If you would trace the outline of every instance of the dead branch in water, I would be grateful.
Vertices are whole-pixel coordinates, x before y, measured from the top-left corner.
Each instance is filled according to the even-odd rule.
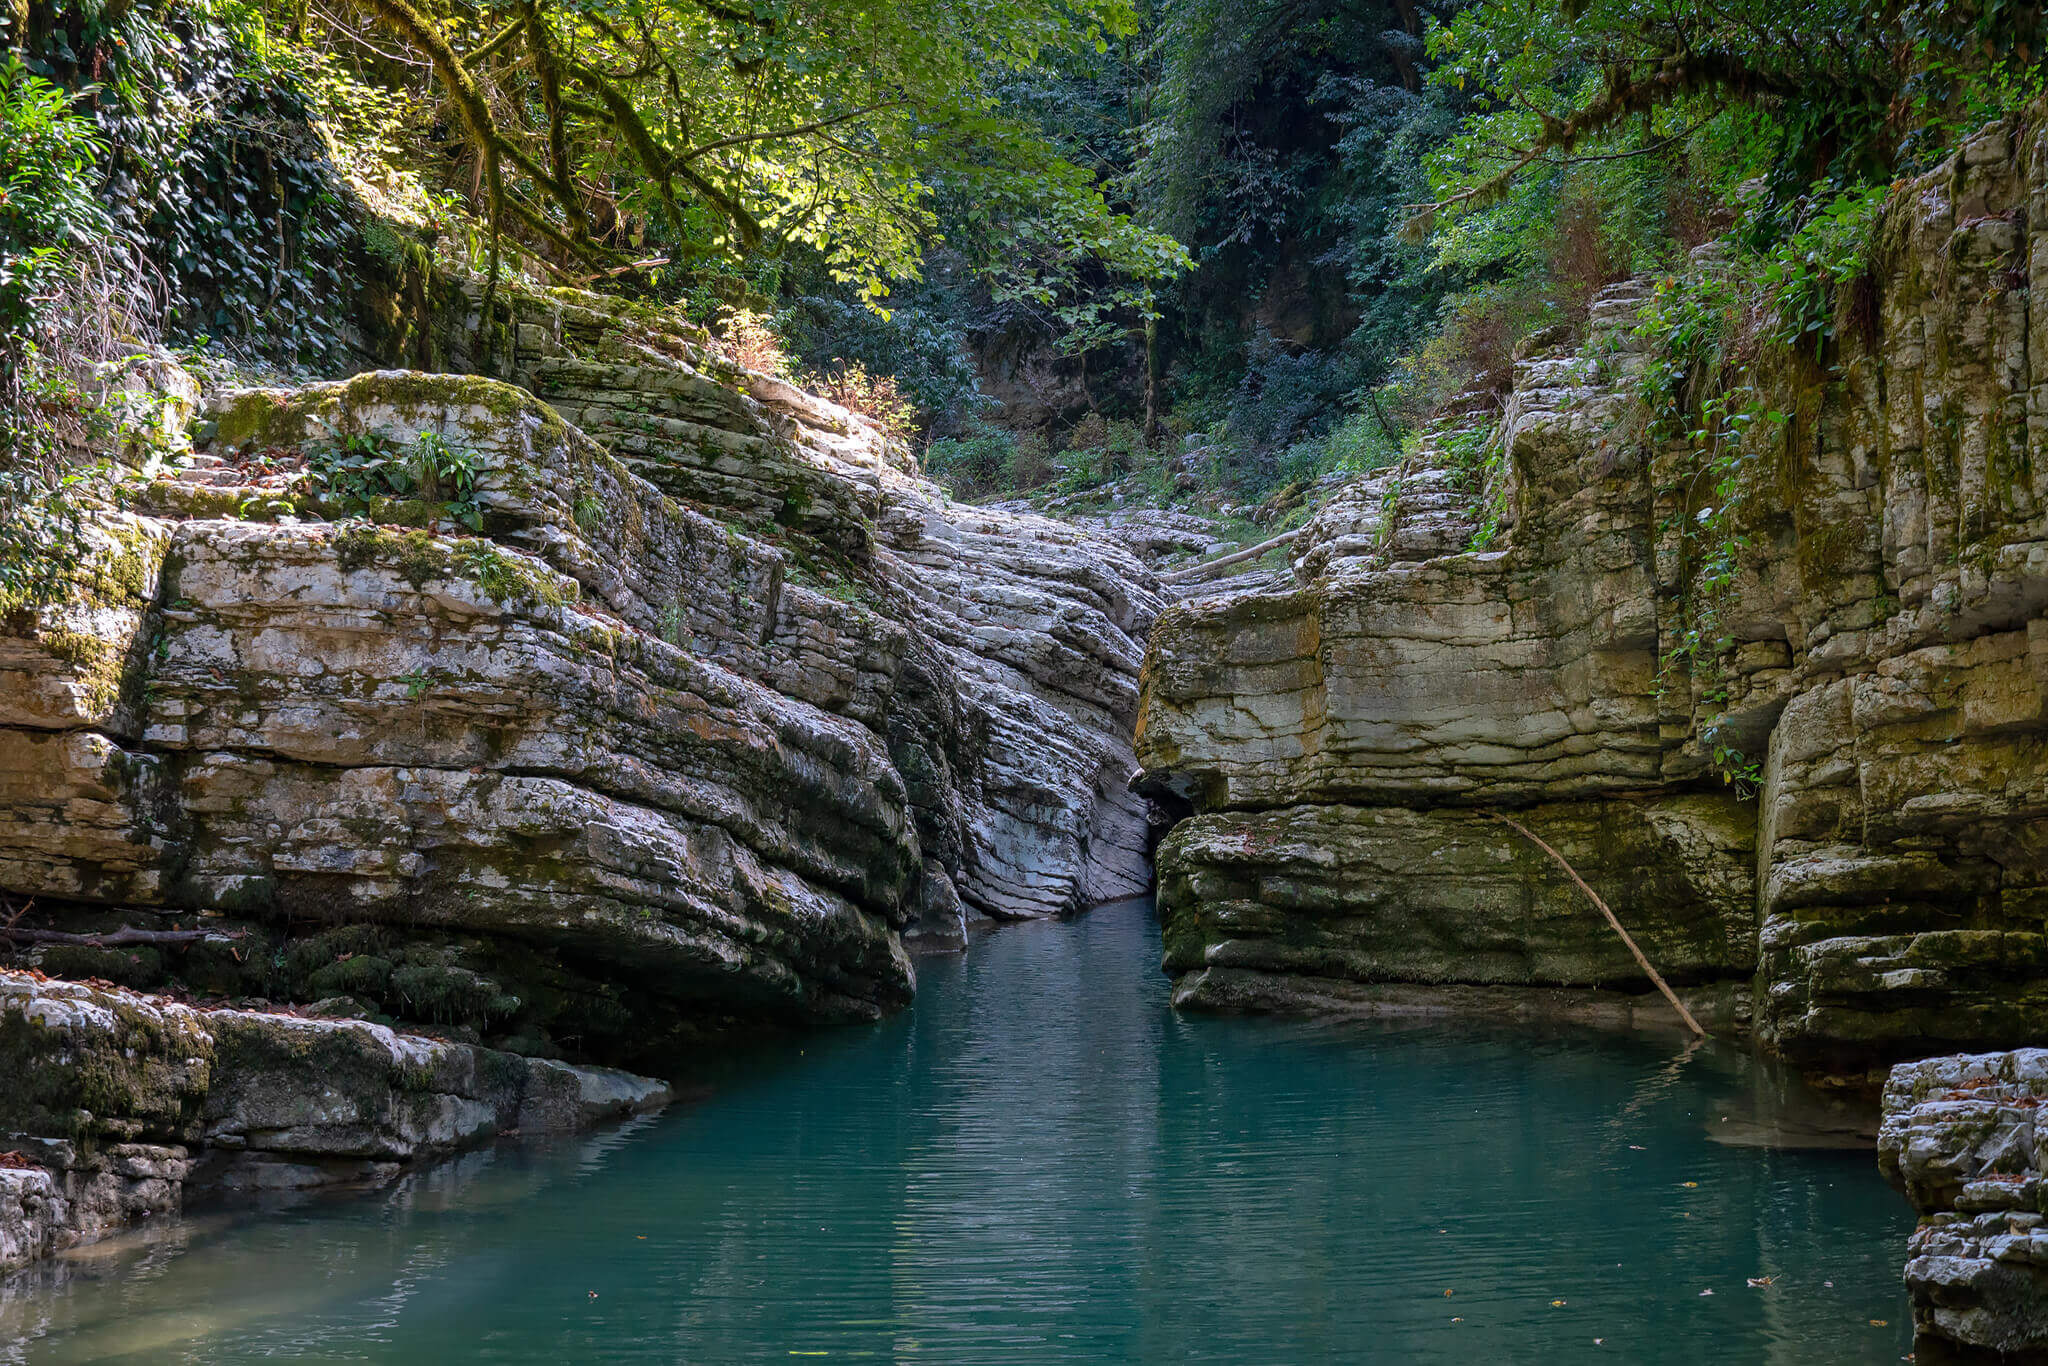
[[[1563,855],[1520,823],[1495,811],[1492,817],[1515,830],[1547,854],[1563,869],[1599,910],[1633,956],[1635,960],[1694,1034],[1703,1038],[1706,1033],[1658,971],[1652,965],[1606,903],[1580,876]]]

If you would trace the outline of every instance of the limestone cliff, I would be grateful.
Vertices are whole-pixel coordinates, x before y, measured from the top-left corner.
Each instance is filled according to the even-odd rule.
[[[1879,1166],[1922,1216],[1911,1238],[1904,1278],[1913,1304],[1916,1362],[2037,1362],[2048,1349],[2048,1222],[2048,1152],[2038,1122],[2039,1107],[2048,1096],[2048,1052],[2033,1047],[2005,1053],[1932,1058],[1894,1068],[1885,1089]]]
[[[1414,1008],[1404,983],[1643,990],[1641,974],[1558,868],[1487,812],[1511,807],[1603,891],[1658,965],[1728,1026],[1750,1020],[1764,1043],[1813,1070],[1851,1073],[1944,1048],[2018,1044],[2038,1034],[2048,1002],[2048,616],[2048,138],[2036,121],[1988,130],[1888,202],[1859,317],[1824,367],[1805,362],[1750,376],[1784,431],[1719,490],[1686,445],[1645,440],[1636,397],[1648,342],[1636,333],[1649,282],[1619,285],[1596,298],[1582,344],[1539,333],[1517,358],[1513,398],[1490,431],[1432,436],[1398,472],[1358,483],[1323,509],[1302,540],[1291,586],[1194,598],[1161,617],[1146,666],[1138,746],[1144,788],[1191,811],[1159,851],[1166,962],[1185,1004]],[[1743,510],[1719,530],[1733,569],[1709,562],[1696,532],[1722,502]],[[1727,648],[1689,649],[1685,631],[1710,593]]]
[[[75,933],[141,923],[200,925],[243,939],[141,949],[48,942],[36,954],[51,973],[299,1002],[423,1023],[513,1048],[671,1069],[704,1030],[738,1022],[867,1019],[910,998],[906,933],[960,942],[967,917],[1054,916],[1149,885],[1147,807],[1126,788],[1141,642],[1157,610],[1153,575],[1122,547],[1042,518],[953,506],[865,419],[726,361],[659,314],[563,291],[515,298],[490,377],[386,371],[294,389],[207,392],[192,429],[199,449],[85,516],[55,590],[8,616],[0,633],[0,891],[35,900],[24,927]],[[425,488],[341,513],[365,474],[426,451],[474,468],[474,496],[457,510]],[[459,335],[483,334],[475,287],[443,295]]]

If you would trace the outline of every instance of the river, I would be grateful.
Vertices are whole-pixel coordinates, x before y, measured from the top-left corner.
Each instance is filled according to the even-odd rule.
[[[981,937],[967,957],[923,958],[916,1007],[884,1024],[765,1044],[704,1065],[701,1090],[663,1115],[576,1142],[508,1142],[424,1169],[379,1192],[314,1199],[259,1215],[201,1215],[19,1274],[0,1288],[0,1363],[702,1363],[860,1360],[915,1362],[1395,1362],[1862,1363],[1898,1360],[1911,1346],[1899,1270],[1912,1217],[1863,1151],[1778,1151],[1711,1141],[1784,1084],[1740,1049],[1663,1037],[1428,1022],[1342,1024],[1179,1016],[1169,1010],[1150,907],[1130,902],[1067,923],[1012,926]]]

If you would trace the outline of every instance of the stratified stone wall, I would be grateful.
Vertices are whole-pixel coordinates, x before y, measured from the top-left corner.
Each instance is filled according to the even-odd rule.
[[[1939,1057],[1894,1067],[1885,1090],[1879,1158],[1881,1168],[1922,1216],[1911,1240],[1905,1279],[1913,1303],[1916,1362],[2022,1363],[2048,1358],[2048,1135],[2040,1131],[2040,1108],[2048,1096],[2048,1050],[2024,1049],[2009,1053]]]
[[[1516,361],[1513,398],[1489,439],[1501,472],[1483,487],[1435,436],[1400,471],[1363,480],[1324,508],[1301,541],[1291,588],[1198,596],[1166,612],[1153,636],[1139,724],[1140,787],[1203,813],[1170,835],[1160,856],[1168,964],[1193,1005],[1229,966],[1232,1005],[1259,999],[1242,974],[1268,974],[1271,1000],[1299,999],[1287,979],[1645,987],[1589,905],[1570,923],[1571,884],[1513,833],[1474,814],[1511,808],[1588,876],[1676,980],[1754,982],[1754,1029],[1768,1045],[1814,1070],[1851,1073],[1942,1048],[2020,1044],[2038,1036],[2048,1009],[2048,406],[2048,139],[2041,121],[1989,130],[1890,199],[1867,287],[1874,326],[1850,319],[1827,374],[1802,360],[1754,378],[1786,420],[1780,440],[1742,466],[1739,574],[1717,609],[1735,645],[1719,659],[1689,661],[1678,647],[1685,604],[1703,593],[1691,528],[1717,495],[1684,448],[1645,450],[1635,388],[1647,342],[1633,333],[1651,285],[1630,281],[1597,297],[1582,345],[1539,334]],[[1692,269],[1725,269],[1710,251]]]
[[[523,1057],[393,1031],[380,1025],[238,1010],[206,1010],[133,993],[0,971],[0,1152],[0,1274],[59,1250],[97,1240],[138,1221],[178,1212],[187,1186],[273,1191],[381,1179],[413,1159],[475,1145],[500,1134],[568,1131],[658,1107],[671,1098],[667,1085],[630,1074]]]
[[[1148,807],[1127,788],[1142,638],[1157,610],[1151,571],[1121,545],[1042,518],[951,505],[871,423],[770,377],[736,369],[654,315],[565,294],[521,297],[501,363],[535,393],[492,378],[386,370],[310,387],[207,394],[189,467],[137,488],[129,508],[89,514],[62,592],[0,624],[0,891],[38,899],[33,926],[95,931],[142,913],[244,931],[258,951],[38,949],[50,971],[353,1008],[469,1030],[479,1038],[664,1070],[708,1032],[747,1022],[866,1019],[908,1002],[914,982],[905,935],[962,943],[967,918],[1057,915],[1148,888]],[[404,460],[424,436],[474,459],[478,528],[459,527],[427,501],[386,501],[371,522],[334,521],[314,468],[342,440]]]

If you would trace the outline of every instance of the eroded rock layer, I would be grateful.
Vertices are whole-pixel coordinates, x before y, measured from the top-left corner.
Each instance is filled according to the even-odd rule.
[[[404,1162],[477,1144],[503,1133],[563,1132],[658,1107],[670,1099],[667,1085],[621,1072],[514,1055],[395,1032],[381,1025],[229,1009],[203,1010],[134,993],[0,972],[0,1067],[10,1084],[0,1091],[0,1134],[8,1135],[8,1160],[0,1163],[0,1272],[179,1209],[188,1187],[276,1191],[388,1178]]]
[[[1041,518],[952,506],[864,419],[717,358],[683,332],[570,295],[522,298],[504,369],[530,388],[469,376],[380,371],[308,388],[207,394],[189,467],[134,486],[127,510],[89,513],[55,590],[0,629],[0,891],[37,899],[27,927],[62,935],[148,922],[240,931],[244,947],[112,948],[42,937],[35,955],[53,973],[297,1001],[440,1025],[519,1049],[670,1068],[704,1029],[736,1021],[867,1019],[910,998],[907,932],[960,942],[967,917],[1057,915],[1148,887],[1148,808],[1127,789],[1141,640],[1157,610],[1152,574],[1124,548]],[[369,518],[342,519],[337,506],[366,463],[449,453],[474,468],[475,496],[453,511],[428,488],[372,500]]]
[[[1360,481],[1324,507],[1300,542],[1293,584],[1260,591],[1210,590],[1166,612],[1153,636],[1140,715],[1141,786],[1200,814],[1171,833],[1160,855],[1168,963],[1192,1003],[1226,980],[1232,1004],[1305,999],[1289,981],[1646,987],[1564,872],[1483,812],[1509,809],[1587,876],[1675,981],[1754,987],[1754,1029],[1768,1045],[1814,1070],[1852,1073],[1942,1048],[2023,1044],[2048,1020],[2048,615],[2048,137],[1997,127],[1891,197],[1860,298],[1869,316],[1844,332],[1824,369],[1800,358],[1751,377],[1779,432],[1734,468],[1732,496],[1692,449],[1642,437],[1640,314],[1653,285],[1632,281],[1597,296],[1583,343],[1538,334],[1516,360],[1513,394],[1499,422],[1430,437],[1401,470]],[[1727,269],[1704,251],[1692,271]]]
[[[2048,1359],[2048,1135],[2039,1127],[2040,1107],[2048,1097],[2048,1049],[2023,1049],[2008,1053],[1938,1057],[1895,1067],[1885,1090],[1879,1159],[1887,1178],[1905,1194],[1921,1217],[1910,1243],[1905,1279],[1913,1303],[1916,1361],[2010,1363]]]

